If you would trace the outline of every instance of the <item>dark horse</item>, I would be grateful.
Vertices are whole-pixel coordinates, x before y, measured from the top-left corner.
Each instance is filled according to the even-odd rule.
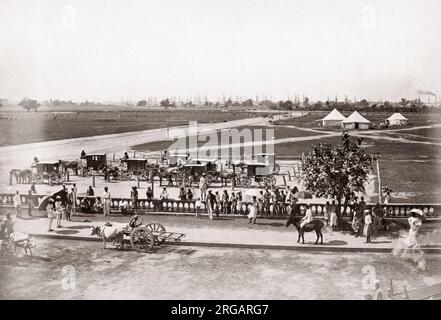
[[[66,174],[68,169],[72,169],[75,173],[75,175],[78,175],[78,171],[82,168],[82,165],[80,161],[69,161],[59,160],[59,163],[63,169],[64,173]]]
[[[292,216],[290,216],[287,221],[285,226],[287,227],[292,224],[295,226],[298,232],[298,239],[297,243],[298,243],[300,242],[300,238],[302,238],[302,244],[304,244],[304,232],[308,232],[315,231],[317,236],[317,238],[315,244],[318,244],[319,238],[321,239],[321,244],[323,244],[323,236],[321,230],[323,228],[324,224],[320,220],[314,219],[303,227],[304,228],[300,228],[301,220],[301,218]]]

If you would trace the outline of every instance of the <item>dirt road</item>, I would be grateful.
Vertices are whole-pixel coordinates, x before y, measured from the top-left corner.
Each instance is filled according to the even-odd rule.
[[[266,299],[363,299],[367,293],[373,293],[369,286],[375,278],[379,280],[386,294],[389,279],[393,279],[396,288],[402,288],[404,283],[410,289],[440,282],[440,267],[437,256],[428,257],[428,271],[420,272],[409,262],[394,258],[391,254],[328,254],[306,253],[272,250],[251,250],[237,249],[163,246],[148,254],[110,249],[102,250],[100,242],[89,242],[40,239],[34,258],[8,256],[0,262],[0,299],[183,299]]]
[[[189,127],[177,127],[169,129],[165,128],[130,132],[126,133],[102,135],[83,138],[79,138],[67,139],[3,147],[0,148],[0,184],[4,184],[8,182],[9,176],[9,170],[29,168],[35,155],[40,161],[61,159],[65,160],[74,159],[78,159],[80,154],[83,149],[88,153],[100,153],[121,152],[119,151],[130,149],[130,146],[161,140],[167,137],[169,131],[172,132],[176,129],[180,129],[183,135],[187,134]],[[205,133],[234,127],[260,125],[264,124],[268,121],[262,117],[251,118],[218,123],[202,124],[198,124],[198,132]]]

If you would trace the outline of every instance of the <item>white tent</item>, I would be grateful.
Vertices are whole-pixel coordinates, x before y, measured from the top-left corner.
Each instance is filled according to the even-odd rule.
[[[345,129],[349,129],[349,130],[353,129],[358,130],[365,130],[369,129],[369,127],[370,121],[365,118],[356,111],[354,111],[351,115],[344,120],[342,122],[344,130]]]
[[[386,123],[390,125],[395,126],[405,125],[408,123],[408,119],[405,117],[400,113],[395,113],[390,116],[390,117],[386,119]]]
[[[336,126],[340,127],[343,120],[345,120],[345,118],[337,109],[333,109],[329,114],[322,119],[322,125],[325,126]]]

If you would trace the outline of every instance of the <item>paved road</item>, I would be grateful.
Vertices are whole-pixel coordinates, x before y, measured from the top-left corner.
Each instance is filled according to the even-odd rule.
[[[352,254],[304,253],[289,251],[255,250],[167,246],[158,248],[154,253],[146,254],[131,251],[101,250],[100,243],[60,240],[41,240],[33,258],[23,256],[15,257],[6,257],[0,260],[0,299],[203,299],[363,299],[366,294],[372,292],[368,285],[378,278],[386,293],[389,279],[393,279],[396,288],[401,288],[404,283],[410,289],[441,282],[441,265],[438,263],[440,256],[428,256],[428,270],[424,272],[417,271],[413,264],[388,254]]]

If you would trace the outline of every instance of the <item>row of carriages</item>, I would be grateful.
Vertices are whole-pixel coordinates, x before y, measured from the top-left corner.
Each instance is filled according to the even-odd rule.
[[[260,187],[275,185],[279,167],[275,162],[274,154],[265,154],[257,155],[255,161],[239,161],[226,164],[220,164],[214,159],[189,159],[189,155],[169,155],[167,163],[150,162],[146,159],[138,158],[121,159],[117,161],[109,161],[105,153],[99,154],[87,154],[81,158],[79,174],[83,176],[106,176],[114,180],[130,180],[135,178],[141,181],[149,181],[154,177],[158,176],[161,180],[172,181],[179,185],[189,186],[194,183],[198,183],[200,179],[204,174],[208,184],[219,181],[230,182],[234,179],[237,186],[250,187],[255,181]],[[63,183],[66,179],[66,171],[62,166],[61,160],[52,162],[40,162],[35,164],[29,181],[39,183]]]

